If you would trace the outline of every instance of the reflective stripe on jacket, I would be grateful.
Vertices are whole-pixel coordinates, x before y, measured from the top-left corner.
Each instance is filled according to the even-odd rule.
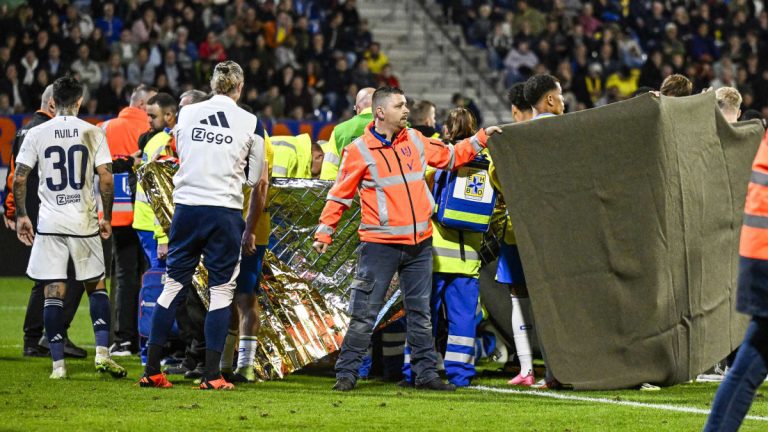
[[[302,134],[298,136],[275,136],[271,137],[274,155],[274,160],[271,172],[273,178],[311,178],[312,146],[312,142],[309,134]]]
[[[481,262],[479,251],[482,245],[483,233],[462,231],[446,228],[439,223],[433,222],[432,250],[433,254],[433,273],[461,274],[473,277],[479,277]]]
[[[340,162],[340,157],[335,145],[331,142],[326,142],[320,145],[324,152],[324,157],[321,172],[319,179],[322,180],[335,180],[338,173]]]
[[[168,244],[168,238],[160,225],[156,223],[156,217],[147,197],[142,187],[140,178],[136,185],[136,194],[132,227],[137,230],[152,231],[159,244]],[[156,156],[168,156],[170,153],[170,145],[171,135],[163,130],[155,134],[147,143],[143,151],[142,160],[142,164],[148,163]]]
[[[147,131],[150,127],[148,114],[143,110],[133,107],[127,107],[119,112],[117,117],[99,124],[105,132],[111,155],[113,160],[131,155],[139,150],[138,141],[141,134]],[[112,226],[131,226],[133,221],[133,204],[130,197],[131,193],[129,173],[115,173],[115,200],[113,205]]]
[[[483,130],[453,146],[447,145],[438,140],[426,138],[418,131],[407,128],[402,130],[389,145],[373,135],[374,122],[368,125],[363,136],[344,149],[339,174],[334,185],[329,192],[315,237],[318,241],[329,243],[344,210],[350,206],[356,192],[360,195],[362,214],[359,229],[360,240],[368,242],[415,245],[431,237],[432,229],[430,221],[434,207],[434,201],[425,179],[427,164],[442,169],[453,169],[469,162],[486,146],[487,136]]]
[[[766,134],[760,145],[752,166],[752,172],[748,189],[741,232],[739,253],[742,257],[763,260],[768,260],[768,134]]]

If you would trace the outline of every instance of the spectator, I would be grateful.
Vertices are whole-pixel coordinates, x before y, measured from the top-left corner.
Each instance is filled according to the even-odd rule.
[[[48,31],[41,29],[38,33],[36,39],[34,49],[37,56],[43,61],[51,45],[51,42]]]
[[[97,27],[93,31],[87,41],[90,51],[91,59],[96,62],[104,62],[109,58],[110,50],[107,41],[104,39],[102,30]]]
[[[381,72],[378,77],[379,87],[383,86],[387,86],[391,87],[400,88],[400,84],[398,79],[392,74],[392,70],[391,65],[387,64],[383,68]]]
[[[149,51],[147,47],[142,47],[138,50],[136,58],[127,68],[127,83],[132,86],[137,86],[140,84],[152,85],[155,80],[155,67],[149,63]]]
[[[510,50],[504,61],[505,70],[507,74],[507,81],[509,84],[525,80],[531,73],[539,61],[538,57],[534,52],[530,50],[528,42],[524,40],[517,43],[517,47]]]
[[[269,84],[269,72],[267,67],[262,65],[261,61],[256,57],[252,57],[248,63],[244,72],[245,74],[245,81],[246,85],[254,87],[259,93],[265,92],[268,88]]]
[[[278,86],[272,85],[268,90],[260,96],[259,102],[263,109],[269,108],[269,114],[275,118],[283,118],[285,111],[285,102]]]
[[[686,55],[685,45],[678,38],[678,32],[677,25],[671,22],[666,25],[665,39],[661,44],[664,55],[667,59],[671,59],[675,55]]]
[[[83,38],[88,38],[93,30],[94,28],[94,24],[89,14],[81,14],[74,5],[71,4],[66,7],[65,18],[64,22],[67,29],[71,32],[76,28],[80,31],[79,32]]]
[[[715,44],[715,40],[710,36],[709,25],[705,22],[701,22],[697,28],[697,32],[693,37],[691,41],[691,55],[694,60],[709,62],[719,59],[719,50]]]
[[[545,26],[545,15],[536,9],[529,7],[528,2],[524,0],[517,1],[518,12],[515,16],[514,21],[514,28],[520,28],[527,24],[530,28],[531,33],[535,36],[540,34],[543,30]]]
[[[124,65],[127,65],[132,62],[135,58],[137,50],[137,45],[133,41],[131,30],[125,29],[121,34],[119,41],[111,46],[112,52],[119,54]]]
[[[109,60],[105,65],[102,70],[102,81],[101,86],[108,85],[108,84],[112,76],[116,75],[120,75],[125,79],[126,72],[119,54],[115,53],[110,55]]]
[[[0,93],[0,115],[10,115],[14,114],[14,109],[11,105],[9,95],[5,93]]]
[[[37,57],[34,50],[30,49],[26,53],[24,57],[21,61],[22,83],[27,86],[30,86],[34,82],[36,73],[40,65],[39,59]],[[34,104],[31,106],[37,106],[40,104]]]
[[[148,42],[150,37],[150,33],[153,32],[159,33],[161,29],[158,24],[156,14],[154,8],[146,8],[141,19],[134,22],[131,30],[133,38],[133,42],[136,44],[140,44]]]
[[[116,113],[128,105],[128,99],[130,95],[127,91],[125,79],[123,75],[119,74],[113,74],[110,78],[108,86],[101,87],[96,97],[98,100],[98,114],[105,114]]]
[[[16,113],[21,113],[25,111],[27,107],[31,107],[29,100],[29,96],[25,86],[21,82],[18,76],[17,66],[11,63],[6,66],[4,79],[0,80],[0,92],[9,96],[9,103],[12,109]]]
[[[89,91],[92,92],[96,90],[101,83],[101,69],[98,63],[90,59],[90,49],[87,44],[82,44],[78,50],[78,59],[71,65],[71,70],[79,74],[81,82],[86,85]]]
[[[295,76],[292,81],[291,86],[291,90],[284,96],[285,110],[291,114],[297,107],[301,109],[303,114],[311,114],[314,110],[312,102],[312,98],[305,85],[303,77],[299,76]],[[303,115],[296,119],[303,120]]]
[[[360,60],[352,74],[352,80],[355,85],[359,88],[373,87],[377,87],[378,80],[374,74],[369,70],[368,62],[364,60]]]
[[[489,49],[489,60],[490,66],[494,69],[503,69],[503,61],[513,46],[513,39],[510,35],[506,33],[502,24],[497,22],[494,25],[492,33],[489,36],[486,45]]]
[[[271,21],[265,24],[264,29],[264,34],[267,45],[271,48],[275,49],[282,45],[284,42],[292,36],[293,28],[293,22],[289,14],[283,12],[279,12],[275,21]]]
[[[651,52],[641,70],[640,77],[638,85],[649,87],[656,89],[660,88],[662,81],[663,81],[662,70],[663,57],[661,51],[655,50]]]
[[[606,81],[605,87],[609,92],[614,91],[616,100],[624,100],[632,97],[634,93],[638,88],[638,73],[633,72],[628,66],[624,66],[617,72],[610,75]]]
[[[113,43],[118,41],[122,32],[123,27],[123,23],[120,18],[115,16],[115,8],[113,2],[106,2],[103,6],[103,16],[96,21],[95,25],[102,30],[104,37],[110,45]]]
[[[477,46],[485,48],[487,39],[491,33],[492,28],[491,13],[491,5],[487,4],[483,4],[478,9],[478,16],[468,30],[468,38],[470,42]]]
[[[47,58],[43,63],[43,67],[48,70],[52,81],[64,75],[69,69],[68,65],[61,60],[61,52],[58,45],[52,44],[49,48]]]
[[[42,68],[38,68],[36,72],[35,79],[29,87],[30,101],[30,106],[35,107],[41,106],[41,100],[43,93],[47,86],[52,83],[49,73],[46,69]]]
[[[365,52],[364,57],[368,64],[370,71],[375,74],[379,74],[385,65],[389,63],[389,59],[385,54],[381,52],[381,45],[377,42],[372,42],[368,50]]]
[[[224,31],[219,35],[219,39],[224,46],[225,50],[229,51],[229,50],[234,44],[238,35],[237,26],[233,23],[227,26]]]
[[[239,64],[247,65],[249,60],[253,57],[253,51],[252,47],[242,34],[237,33],[233,43],[230,47],[226,48],[226,51],[230,60],[234,61]]]
[[[353,37],[354,43],[354,50],[358,58],[362,58],[365,52],[370,46],[373,42],[373,38],[369,28],[368,20],[362,19],[359,24],[358,24]]]
[[[585,35],[590,38],[595,34],[600,27],[601,23],[598,19],[594,17],[594,8],[592,3],[588,2],[583,5],[579,19],[579,23],[583,30]]]
[[[187,73],[191,73],[193,69],[194,63],[198,58],[198,52],[194,43],[188,39],[189,32],[188,29],[182,26],[177,29],[176,34],[176,39],[169,48],[175,52],[177,56],[177,60],[181,66]]]
[[[167,85],[170,91],[166,92],[176,95],[180,94],[181,86],[188,81],[185,71],[179,66],[176,60],[176,53],[172,50],[167,50],[165,54],[163,63],[156,68],[155,75],[163,75],[167,81]],[[159,92],[163,92],[161,89]]]
[[[221,62],[227,59],[227,55],[223,45],[219,40],[215,32],[211,31],[207,34],[206,40],[200,44],[199,53],[199,57],[203,60],[207,60],[213,62]]]

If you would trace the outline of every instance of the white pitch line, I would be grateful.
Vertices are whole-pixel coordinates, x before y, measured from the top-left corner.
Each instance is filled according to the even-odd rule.
[[[488,392],[534,396],[556,399],[599,403],[661,410],[696,414],[709,415],[710,410],[696,408],[685,406],[680,406],[665,404],[657,404],[602,398],[579,396],[548,391],[505,389],[482,386],[471,386],[470,389]],[[745,419],[761,421],[768,421],[768,417],[747,415]]]

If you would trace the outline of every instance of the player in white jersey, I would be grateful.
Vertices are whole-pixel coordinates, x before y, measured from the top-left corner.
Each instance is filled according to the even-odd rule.
[[[56,80],[53,85],[53,96],[57,115],[51,120],[29,131],[16,159],[16,172],[13,189],[17,202],[17,236],[24,244],[33,246],[26,274],[31,278],[45,283],[44,324],[53,362],[52,379],[67,378],[64,356],[64,339],[66,335],[64,320],[63,300],[66,291],[67,265],[70,256],[73,261],[77,280],[83,282],[89,295],[90,309],[96,342],[96,371],[109,373],[115,377],[125,377],[127,371],[109,358],[108,348],[110,308],[104,281],[104,262],[101,241],[110,237],[113,190],[111,159],[104,134],[101,130],[75,117],[83,100],[83,86],[75,79],[68,76]],[[38,192],[40,203],[37,236],[26,211],[27,175],[37,164],[40,182]],[[92,180],[97,173],[99,177],[99,188],[104,208],[104,218],[98,221]]]
[[[241,243],[249,243],[246,252],[254,249],[249,235],[244,241],[243,232],[251,233],[260,212],[249,211],[245,225],[242,218],[243,184],[256,185],[266,167],[263,137],[256,134],[257,118],[237,106],[244,82],[243,71],[237,63],[226,61],[216,65],[211,81],[214,96],[209,100],[184,107],[180,112],[175,132],[180,168],[174,179],[174,194],[175,210],[169,235],[169,246],[167,262],[167,279],[152,316],[147,363],[144,376],[139,383],[141,387],[156,387],[167,388],[172,386],[160,369],[162,351],[175,317],[178,304],[184,299],[191,285],[193,275],[202,253],[209,278],[210,306],[205,319],[205,335],[206,345],[205,372],[200,385],[200,389],[230,389],[235,387],[221,376],[219,365],[230,319],[230,311],[239,269]],[[258,188],[253,188],[251,202],[258,201]]]

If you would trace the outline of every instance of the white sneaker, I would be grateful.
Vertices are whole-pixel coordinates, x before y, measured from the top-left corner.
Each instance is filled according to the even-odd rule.
[[[67,379],[68,377],[66,367],[62,366],[63,367],[58,367],[53,369],[52,373],[49,378],[52,379]]]
[[[124,342],[120,344],[115,343],[110,347],[109,352],[110,357],[128,357],[132,355],[131,348],[131,342]]]
[[[697,376],[696,382],[714,382],[718,383],[723,381],[728,371],[728,367],[722,368],[720,363],[717,363],[712,369],[711,373],[704,373]]]
[[[643,391],[660,391],[661,389],[660,387],[649,383],[642,383],[638,388],[638,390]]]

